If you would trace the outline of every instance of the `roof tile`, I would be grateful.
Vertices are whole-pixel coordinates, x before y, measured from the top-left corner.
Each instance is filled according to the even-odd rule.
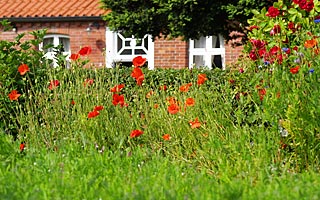
[[[94,16],[98,17],[108,13],[109,12],[100,8],[101,5],[100,0],[0,0],[0,18],[9,18],[13,17],[17,18],[40,17],[81,17]]]

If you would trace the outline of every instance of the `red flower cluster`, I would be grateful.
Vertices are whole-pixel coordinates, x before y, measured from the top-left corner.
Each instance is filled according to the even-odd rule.
[[[199,73],[197,82],[198,86],[199,86],[203,84],[204,84],[205,81],[209,79],[206,78],[206,74],[200,74]]]
[[[126,103],[125,104],[124,97],[125,96],[117,94],[113,94],[113,98],[112,103],[114,106],[119,105],[120,105],[120,107],[126,106],[125,107],[129,105]]]
[[[20,94],[19,94],[17,90],[12,90],[8,95],[8,96],[11,101],[18,100],[18,98],[22,95]]]
[[[142,130],[133,130],[130,134],[130,138],[133,138],[138,137],[144,133]]]
[[[110,91],[114,93],[119,92],[125,87],[125,84],[121,84],[117,85],[110,89]]]
[[[134,68],[131,74],[132,77],[135,78],[137,85],[140,85],[138,86],[142,85],[142,83],[144,79],[144,75],[142,71],[139,67],[134,67]]]
[[[100,113],[98,112],[104,109],[104,107],[100,105],[101,106],[95,106],[93,111],[92,111],[88,113],[88,118],[93,118],[99,115]]]
[[[267,13],[266,16],[273,18],[277,17],[280,13],[280,11],[276,8],[272,6],[270,7],[269,8]]]
[[[75,53],[71,54],[69,58],[72,60],[77,60],[81,57],[79,56],[84,56],[89,55],[92,51],[91,47],[89,46],[84,46],[86,47],[82,47],[78,52],[79,53]]]
[[[297,66],[292,68],[291,67],[290,72],[293,74],[295,74],[299,72],[300,66]]]
[[[18,68],[18,71],[22,77],[24,75],[29,71],[29,69],[28,65],[25,64],[21,64]]]
[[[293,0],[294,3],[299,5],[300,8],[308,12],[309,12],[314,8],[314,4],[313,0],[308,0],[310,1],[304,0]]]
[[[192,85],[192,83],[189,83],[185,84],[181,86],[180,86],[179,90],[182,92],[188,92],[189,89]]]

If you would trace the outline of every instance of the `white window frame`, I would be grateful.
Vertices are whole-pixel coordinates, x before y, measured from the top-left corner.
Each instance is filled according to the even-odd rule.
[[[132,53],[131,55],[121,55],[118,51],[118,45],[117,41],[119,32],[118,34],[118,32],[111,31],[107,26],[106,31],[106,67],[109,68],[113,68],[115,63],[118,62],[132,62],[133,58],[137,56],[141,56],[147,59],[148,65],[148,69],[154,69],[154,43],[150,35],[147,35],[143,38],[147,37],[148,41],[148,49],[146,49],[142,47],[146,54],[136,54]],[[136,49],[136,41],[137,39],[132,36],[131,38],[125,38],[121,35],[120,34],[120,38],[122,38],[122,41],[130,42],[130,46],[131,46],[132,52],[135,52],[132,50]],[[122,49],[119,50],[122,51],[125,46],[126,45],[122,44]],[[129,47],[126,47],[126,49],[129,49]]]
[[[191,69],[195,67],[199,67],[204,66],[210,68],[208,69],[212,69],[212,56],[217,55],[221,55],[222,69],[225,69],[225,51],[224,40],[223,35],[219,34],[217,36],[209,36],[205,37],[205,43],[204,48],[195,48],[195,40],[190,40],[189,43],[189,69]],[[219,48],[213,48],[212,46],[212,42],[214,38],[214,37],[218,37],[220,46]],[[203,56],[203,60],[204,62],[200,64],[196,64],[194,60],[194,56]],[[204,40],[204,37],[200,38]]]
[[[48,34],[44,36],[44,39],[53,38],[53,46],[56,47],[60,44],[60,38],[64,38],[69,40],[69,48],[68,50],[63,52],[62,54],[65,56],[66,56],[67,66],[70,61],[71,50],[70,41],[70,37],[68,35],[58,34]],[[53,60],[53,67],[58,67],[57,61],[55,57],[55,52],[50,51],[45,53],[45,58],[52,60]],[[40,50],[43,51],[43,42],[42,42],[39,47]]]

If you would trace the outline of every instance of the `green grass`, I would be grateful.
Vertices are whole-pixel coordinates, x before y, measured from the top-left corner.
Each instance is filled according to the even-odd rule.
[[[146,72],[144,84],[140,87],[135,85],[135,81],[130,76],[130,70],[121,69],[79,70],[72,71],[56,69],[49,73],[50,79],[58,79],[61,83],[55,90],[48,90],[47,85],[42,83],[37,86],[38,90],[32,92],[32,96],[22,96],[25,100],[24,104],[17,102],[17,120],[20,125],[17,140],[5,134],[0,134],[0,199],[320,199],[320,192],[318,188],[320,184],[318,157],[304,166],[304,161],[299,161],[300,154],[280,147],[282,139],[277,124],[279,119],[274,116],[265,118],[263,106],[255,90],[255,86],[260,79],[261,74],[247,75],[229,74],[224,71],[155,70]],[[126,87],[120,93],[124,95],[129,107],[113,106],[110,88],[124,82]],[[169,97],[175,97],[182,110],[174,115],[167,113],[168,101]],[[105,106],[98,117],[88,119],[87,115],[97,105]],[[208,80],[204,85],[196,86],[197,74],[207,72]],[[129,138],[130,132],[135,129],[140,129],[145,132],[139,138]],[[195,98],[196,106],[184,108],[184,101],[190,97]],[[202,127],[195,129],[191,129],[189,122],[198,117]],[[193,83],[187,93],[180,92],[178,87],[189,82]],[[86,78],[94,78],[94,84],[86,87],[82,84]],[[20,154],[19,145],[21,141],[26,142],[26,149]],[[238,92],[249,91],[247,96],[241,95],[238,101],[235,97]],[[229,78],[238,78],[236,86],[228,83]],[[165,84],[169,87],[167,91],[160,91],[158,87]],[[168,142],[161,137],[165,134],[170,134],[171,138]],[[149,98],[145,96],[152,89],[155,93]],[[267,119],[271,120],[267,126],[263,125]],[[75,105],[71,105],[71,100],[76,101]],[[154,104],[159,104],[158,108],[154,109]],[[264,101],[269,102],[271,95]],[[246,82],[249,77],[252,81]]]

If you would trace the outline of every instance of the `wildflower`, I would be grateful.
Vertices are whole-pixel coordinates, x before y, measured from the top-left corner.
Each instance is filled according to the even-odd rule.
[[[171,138],[169,134],[164,134],[162,137],[163,139],[167,141],[171,139]]]
[[[130,134],[130,138],[133,138],[138,137],[144,133],[142,130],[133,130]]]
[[[125,84],[120,84],[118,85],[117,85],[110,89],[111,92],[115,93],[116,92],[120,92],[125,86]]]
[[[167,100],[169,104],[176,104],[177,102],[177,101],[174,97],[170,97],[165,100]]]
[[[240,73],[244,73],[244,69],[242,68],[240,68],[239,71]]]
[[[142,71],[139,67],[135,67],[132,72],[131,75],[132,77],[136,79],[137,85],[142,85],[142,83],[144,79],[144,75]]]
[[[22,77],[24,75],[29,71],[30,71],[28,65],[24,64],[21,64],[18,68],[18,71]]]
[[[309,73],[314,73],[314,69],[313,68],[309,70]]]
[[[8,96],[11,101],[18,100],[18,99],[21,94],[19,94],[17,90],[12,90],[8,95]]]
[[[180,87],[180,91],[183,92],[188,92],[190,86],[192,86],[192,83],[187,83],[189,84],[185,84]]]
[[[21,142],[19,148],[21,153],[24,151],[25,147],[26,146],[24,142]]]
[[[88,118],[93,118],[99,115],[100,114],[99,111],[94,110],[94,111],[89,112],[88,114]]]
[[[140,67],[144,65],[146,61],[146,58],[143,58],[142,56],[138,56],[134,58],[133,61],[132,60],[134,66],[136,67]]]
[[[203,84],[204,84],[205,81],[209,79],[206,78],[206,74],[199,74],[198,77],[197,83],[199,86]]]
[[[153,94],[154,92],[152,90],[150,91],[146,94],[146,98],[150,98]]]
[[[49,90],[52,90],[60,85],[60,84],[59,80],[51,80],[48,87]]]
[[[268,11],[266,15],[267,16],[271,18],[273,18],[277,17],[280,13],[280,11],[276,8],[272,6],[268,8]]]
[[[253,25],[248,28],[250,30],[248,31],[253,31],[255,29],[259,29],[259,26]]]
[[[175,103],[174,104],[170,104],[167,109],[169,110],[167,111],[171,114],[175,114],[179,112],[180,110],[179,106]]]
[[[249,54],[249,58],[254,61],[258,59],[257,55],[255,50],[253,50],[255,49],[251,50]]]
[[[116,106],[117,105],[118,105],[119,103],[120,107],[126,106],[129,104],[126,104],[124,100],[124,96],[123,95],[113,94],[113,97],[112,104]]]
[[[85,86],[89,85],[87,86],[89,86],[93,84],[94,82],[94,80],[92,79],[86,79],[83,84]]]
[[[167,86],[165,85],[163,85],[158,88],[161,90],[166,91],[167,90]]]
[[[297,66],[292,68],[291,67],[290,71],[293,75],[294,74],[298,73],[300,66]]]
[[[195,100],[192,98],[187,98],[185,104],[187,106],[194,106],[195,104]]]
[[[87,46],[84,46],[86,47],[82,47],[79,51],[78,54],[80,54],[82,56],[89,55],[90,54],[92,50],[91,47]]]
[[[295,24],[294,23],[290,21],[288,24],[288,29],[292,31],[294,34],[296,30],[295,28]]]
[[[189,123],[192,129],[198,128],[202,125],[201,124],[198,120],[198,118],[194,118],[196,119],[193,121],[189,121]]]
[[[101,106],[95,106],[94,111],[100,111],[104,109],[104,107],[100,105]]]
[[[315,18],[314,23],[320,23],[320,19],[316,19]]]
[[[154,109],[157,109],[159,106],[159,104],[154,104],[153,108],[154,106]]]
[[[309,39],[311,40],[306,40],[304,44],[304,47],[308,48],[312,48],[317,45],[317,40],[315,39]]]
[[[80,58],[80,54],[76,53],[78,54],[71,54],[70,57],[71,60],[76,60]]]
[[[266,94],[266,90],[264,87],[263,89],[259,89],[259,92],[258,90],[260,100],[262,101],[264,97]]]
[[[72,104],[70,105],[75,105],[75,101],[72,99],[70,103]]]

